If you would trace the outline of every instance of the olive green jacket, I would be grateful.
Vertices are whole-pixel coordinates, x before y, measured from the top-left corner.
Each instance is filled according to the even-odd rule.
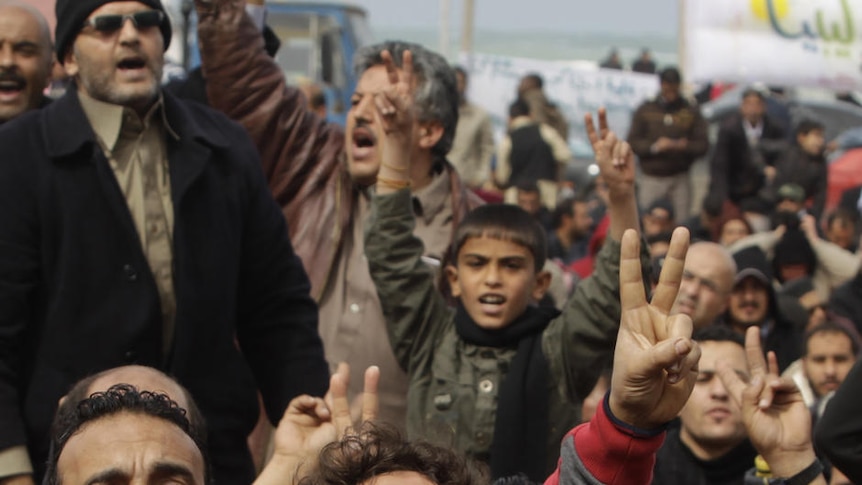
[[[454,312],[435,288],[432,270],[422,261],[423,243],[412,234],[414,224],[409,191],[405,189],[390,195],[375,196],[365,234],[365,251],[382,306],[395,356],[409,376],[407,416],[408,437],[424,439],[454,448],[476,459],[488,462],[494,431],[498,391],[517,349],[485,347],[469,344],[459,338],[454,326]],[[549,366],[550,422],[547,471],[552,472],[559,456],[560,444],[566,432],[579,423],[582,400],[593,388],[602,370],[612,358],[620,317],[619,286],[619,242],[608,239],[598,256],[593,275],[580,282],[561,315],[549,324],[542,336],[542,347]]]

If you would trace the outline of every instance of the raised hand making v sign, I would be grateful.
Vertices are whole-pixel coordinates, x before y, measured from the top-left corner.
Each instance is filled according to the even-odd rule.
[[[387,194],[410,186],[411,174],[411,156],[414,136],[422,136],[422,133],[414,133],[414,87],[412,54],[409,50],[405,50],[402,57],[401,68],[397,68],[390,52],[385,50],[381,54],[390,84],[386,88],[375,94],[376,120],[384,130],[385,136],[382,142],[382,152],[381,163],[377,178],[377,194]]]

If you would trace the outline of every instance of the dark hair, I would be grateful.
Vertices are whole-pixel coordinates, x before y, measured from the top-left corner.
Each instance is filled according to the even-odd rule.
[[[681,84],[681,75],[678,69],[674,67],[668,67],[660,72],[659,78],[661,83],[677,84]]]
[[[354,55],[354,71],[360,77],[368,68],[383,64],[382,51],[388,50],[397,68],[401,66],[403,54],[407,49],[412,52],[414,74],[416,85],[414,97],[417,121],[422,122],[440,122],[445,132],[432,149],[432,153],[439,157],[445,157],[452,145],[458,120],[460,98],[457,91],[454,70],[442,56],[418,44],[401,41],[386,41],[381,43],[360,48]]]
[[[454,67],[453,65],[453,71],[457,74],[459,74],[465,78],[465,80],[468,79],[468,75],[466,71],[463,67],[459,65],[455,65]]]
[[[744,337],[726,325],[714,324],[699,329],[694,332],[691,339],[697,342],[730,342],[735,343],[744,348],[745,346]]]
[[[375,477],[394,472],[416,472],[438,485],[472,485],[487,481],[472,464],[465,459],[464,455],[450,449],[419,441],[409,442],[402,438],[399,433],[391,428],[367,423],[355,434],[349,434],[340,440],[329,444],[320,452],[316,465],[308,475],[301,479],[300,485],[353,485],[365,482]]]
[[[818,130],[822,131],[825,129],[823,124],[819,122],[812,119],[803,119],[796,125],[795,132],[795,136],[806,135],[813,131]]]
[[[68,412],[57,413],[53,423],[49,455],[44,485],[61,485],[57,466],[60,455],[69,439],[77,433],[86,424],[106,417],[126,412],[159,418],[175,425],[194,441],[202,455],[204,463],[205,483],[210,483],[210,469],[205,440],[190,424],[186,416],[186,410],[180,407],[165,394],[147,391],[139,391],[133,386],[126,384],[118,384],[111,387],[106,391],[95,393],[82,400],[69,404]]]
[[[80,380],[66,393],[65,398],[62,403],[58,408],[56,413],[59,419],[62,414],[74,412],[77,404],[87,398],[92,394],[91,389],[93,383],[104,376],[116,370],[116,368],[112,368],[92,375]],[[188,390],[175,379],[159,370],[154,368],[149,368],[154,372],[159,373],[167,379],[175,383],[181,391],[187,403],[186,416],[195,433],[200,436],[205,443],[207,436],[207,432],[206,421],[191,394]]]
[[[489,204],[475,208],[469,213],[457,228],[454,240],[452,259],[457,266],[459,252],[469,239],[484,237],[505,241],[509,241],[526,248],[531,252],[534,260],[534,268],[536,272],[541,271],[547,258],[547,245],[545,232],[536,219],[524,210],[516,205],[506,204]]]
[[[672,231],[665,231],[661,232],[646,237],[646,241],[649,246],[656,243],[664,242],[669,244],[671,240],[672,236]]]
[[[803,340],[803,356],[807,356],[808,352],[808,344],[811,338],[816,335],[822,333],[839,333],[844,335],[850,340],[851,346],[851,350],[854,356],[859,355],[860,343],[860,336],[856,329],[847,324],[833,320],[827,320],[827,321],[814,327],[805,333]]]
[[[509,110],[509,118],[515,118],[521,116],[528,116],[530,113],[530,107],[526,101],[519,97],[510,105]]]
[[[702,209],[704,213],[711,217],[718,217],[721,215],[724,208],[724,201],[722,197],[717,194],[711,193],[704,198],[702,202]]]
[[[830,214],[827,219],[827,228],[831,227],[835,221],[841,221],[846,223],[857,224],[859,220],[859,215],[857,211],[852,211],[846,208],[838,208]]]
[[[516,189],[521,192],[539,193],[539,189],[537,183],[534,181],[522,181],[516,184]]]
[[[543,78],[540,74],[533,72],[534,73],[529,73],[524,76],[521,80],[526,80],[532,83],[535,87],[540,89],[544,87],[544,82]]]
[[[575,197],[570,197],[558,202],[552,213],[551,222],[552,228],[557,229],[562,225],[563,217],[574,217],[574,204],[579,203],[587,204],[588,200],[582,196],[577,196]]]
[[[765,94],[759,89],[753,87],[749,87],[744,90],[741,97],[743,100],[751,96],[757,97],[760,101],[765,102],[766,98]]]

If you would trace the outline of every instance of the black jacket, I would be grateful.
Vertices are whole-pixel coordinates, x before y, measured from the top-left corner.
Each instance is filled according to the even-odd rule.
[[[856,277],[836,288],[832,293],[828,304],[828,308],[837,315],[844,317],[852,321],[858,331],[862,334],[862,271]]]
[[[772,187],[776,190],[785,184],[792,183],[799,185],[805,190],[806,199],[812,199],[811,210],[812,215],[819,219],[824,210],[827,193],[828,171],[827,163],[823,155],[815,156],[809,155],[797,145],[789,148],[779,159],[776,165],[777,173]]]
[[[816,425],[813,438],[818,453],[825,455],[834,467],[841,471],[853,483],[862,483],[862,439],[862,415],[859,411],[859,397],[862,392],[862,360],[858,360],[841,385],[836,391]]]
[[[731,117],[720,127],[710,166],[711,178],[710,194],[723,200],[728,199],[737,204],[744,198],[756,196],[765,183],[763,168],[767,165],[774,165],[778,157],[786,146],[786,136],[780,124],[768,116],[764,118],[761,137],[757,147],[750,147],[745,131],[742,116],[738,114]]]
[[[681,440],[679,427],[669,430],[664,443],[657,452],[652,485],[675,485],[679,484],[694,485],[743,485],[746,470],[753,468],[756,451],[747,439],[723,456],[714,460],[706,461],[697,458]]]
[[[255,475],[245,439],[258,420],[257,388],[261,391],[270,421],[277,423],[292,397],[304,393],[322,395],[327,387],[328,371],[317,329],[317,307],[309,295],[309,281],[289,242],[285,220],[267,188],[256,151],[243,129],[214,110],[164,94],[167,120],[181,139],[167,142],[174,212],[173,257],[177,309],[172,350],[163,356],[160,298],[124,197],[82,110],[74,88],[66,96],[42,110],[26,114],[0,128],[0,146],[4,147],[0,169],[0,449],[27,443],[35,468],[44,463],[50,421],[60,398],[74,382],[94,372],[131,363],[156,367],[174,376],[191,391],[209,426],[209,445],[217,483],[250,483]]]

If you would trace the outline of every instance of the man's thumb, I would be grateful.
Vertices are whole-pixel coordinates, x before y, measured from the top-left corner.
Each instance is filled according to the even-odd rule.
[[[679,338],[665,340],[657,344],[650,349],[650,360],[651,372],[658,372],[666,369],[669,374],[679,374],[681,370],[681,364],[685,356],[692,350],[693,346],[691,340],[686,338]]]

